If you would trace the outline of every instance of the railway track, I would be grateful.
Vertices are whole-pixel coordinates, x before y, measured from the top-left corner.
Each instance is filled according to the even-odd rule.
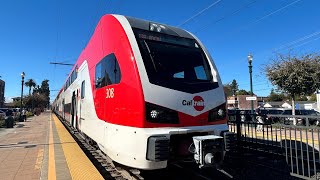
[[[140,170],[132,168],[116,163],[109,157],[99,149],[97,145],[93,145],[80,133],[63,120],[60,116],[56,114],[58,118],[66,128],[75,140],[97,169],[105,179],[126,180],[162,179],[188,179],[205,180],[209,180],[214,178],[203,171],[194,165],[183,163],[172,163],[168,164],[168,168],[164,170],[160,170],[149,172],[141,172]],[[230,177],[226,179],[231,179]]]
[[[91,145],[79,132],[64,121],[60,116],[56,114],[59,119],[76,141],[81,148],[92,162],[105,179],[126,180],[144,180],[140,173],[141,173],[140,170],[123,166],[120,165],[115,163],[95,145]]]

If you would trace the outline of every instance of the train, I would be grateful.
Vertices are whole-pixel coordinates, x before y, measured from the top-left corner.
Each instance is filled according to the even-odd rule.
[[[231,147],[233,134],[228,131],[226,107],[226,99],[219,74],[213,60],[208,51],[196,36],[185,30],[164,24],[121,15],[109,14],[101,17],[90,40],[79,56],[68,77],[52,104],[53,111],[66,122],[80,133],[87,139],[93,142],[108,156],[115,162],[126,166],[144,170],[165,169],[170,162],[191,161],[200,167],[217,166],[222,163],[226,153]]]

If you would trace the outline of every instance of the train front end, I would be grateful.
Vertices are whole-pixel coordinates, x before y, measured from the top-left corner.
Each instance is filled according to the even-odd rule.
[[[122,17],[118,17],[122,23],[127,22],[131,26],[126,31],[135,57],[140,78],[145,102],[145,116],[143,128],[139,128],[140,136],[135,140],[137,144],[145,144],[141,149],[137,147],[145,158],[147,168],[142,169],[156,169],[165,168],[170,161],[184,161],[188,160],[196,162],[200,167],[213,166],[221,164],[228,146],[228,143],[233,134],[229,133],[226,118],[226,100],[221,81],[215,65],[207,50],[195,36],[181,29],[161,24],[128,17],[126,17],[126,22]],[[128,27],[128,24],[123,26]]]

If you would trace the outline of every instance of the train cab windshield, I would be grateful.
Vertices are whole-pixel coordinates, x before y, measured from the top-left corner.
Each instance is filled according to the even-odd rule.
[[[139,46],[150,83],[160,86],[180,91],[191,93],[195,93],[209,90],[217,88],[218,84],[215,70],[211,70],[208,60],[196,40],[168,35],[159,33],[135,29],[135,33]]]

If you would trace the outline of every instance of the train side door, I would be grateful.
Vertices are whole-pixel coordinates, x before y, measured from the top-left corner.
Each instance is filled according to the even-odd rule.
[[[62,112],[62,116],[65,121],[65,101],[63,98],[62,103],[62,108],[61,106]]]
[[[75,119],[76,113],[75,115],[76,109],[76,97],[75,90],[72,95],[71,108],[71,126],[75,127]]]
[[[89,83],[86,77],[86,73],[88,73],[87,68],[87,63],[86,63],[79,69],[79,73],[78,75],[80,78],[80,82],[81,84],[79,94],[79,98],[78,105],[77,105],[79,109],[78,110],[79,117],[78,122],[78,128],[81,129],[82,121],[84,121],[87,117],[88,119],[88,114],[87,114],[85,106],[89,104],[86,104],[86,86],[88,86],[87,82],[88,83]]]

